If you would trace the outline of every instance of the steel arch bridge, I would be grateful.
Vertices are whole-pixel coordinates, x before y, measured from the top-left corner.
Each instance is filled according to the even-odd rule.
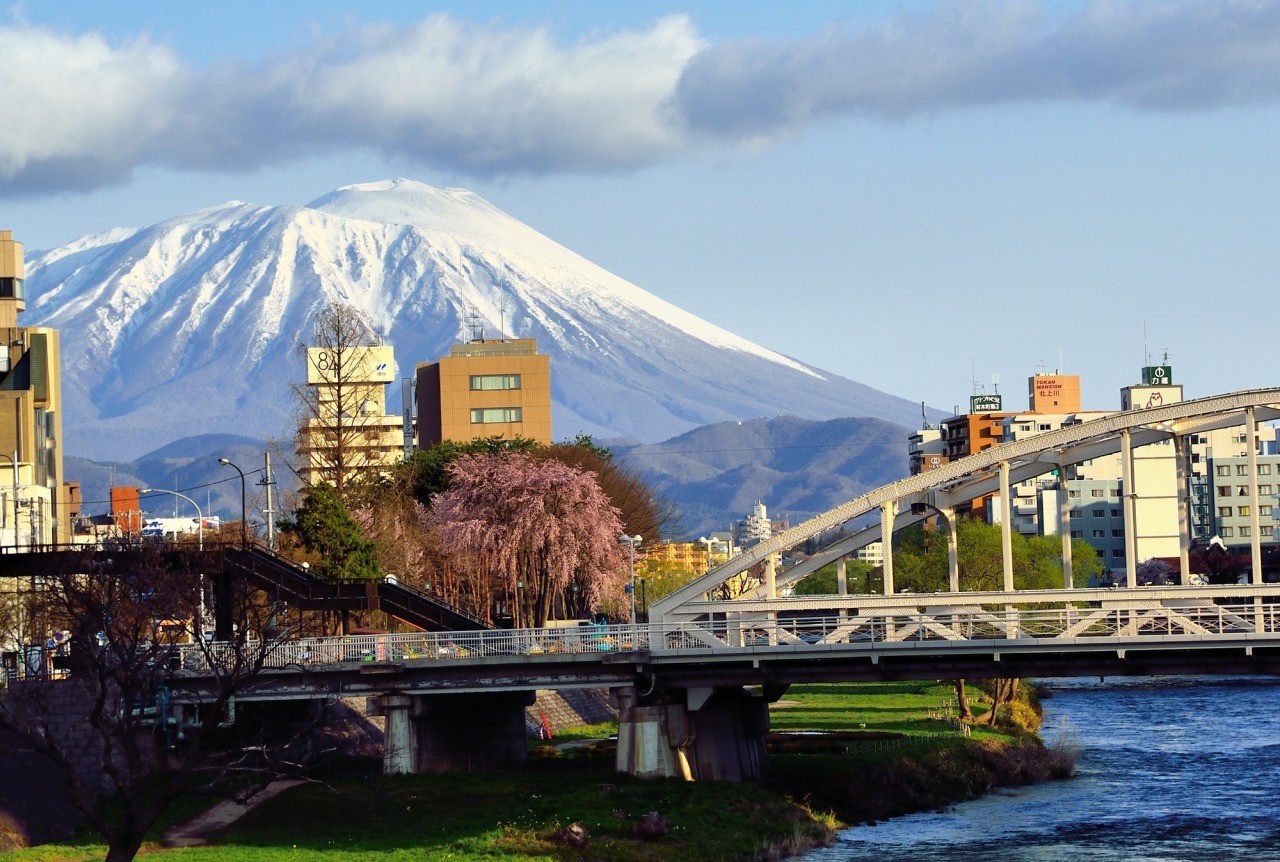
[[[833,643],[857,634],[857,619],[869,625],[896,617],[919,617],[925,605],[951,616],[962,610],[988,615],[981,607],[1022,605],[1105,600],[1113,608],[1125,603],[1137,611],[1219,602],[1256,602],[1280,596],[1280,586],[1262,583],[1257,476],[1257,423],[1280,418],[1280,388],[1249,390],[1105,416],[988,449],[876,489],[757,544],[670,595],[650,604],[650,620],[660,625],[711,619],[735,619],[749,631],[754,623],[775,632],[779,613],[794,612],[812,615],[825,611],[849,621],[824,634],[822,642]],[[1060,482],[1068,484],[1063,468],[1116,453],[1121,456],[1126,553],[1125,585],[1119,590],[1073,589],[1067,493],[1059,493],[1064,579],[1063,589],[1051,591],[1014,591],[1010,517],[1002,517],[1003,589],[997,592],[960,592],[958,580],[956,506],[993,492],[1010,501],[1010,486],[1059,470]],[[1186,494],[1190,435],[1243,424],[1248,438],[1252,577],[1246,589],[1137,587],[1135,545],[1137,496],[1134,490],[1134,449],[1172,440],[1178,488],[1178,538],[1182,585],[1188,582],[1190,533]],[[936,517],[948,541],[950,591],[925,596],[894,594],[892,542],[885,541],[884,593],[878,596],[837,596],[783,597],[780,592],[831,562],[842,563],[851,552],[928,517]],[[779,572],[776,562],[781,553],[836,530],[851,521],[878,513],[880,520],[826,546],[801,563]],[[761,586],[736,599],[716,600],[717,587],[757,566],[764,566]],[[915,636],[958,638],[952,625],[921,622]],[[1005,638],[1020,636],[1012,617],[1003,627]]]

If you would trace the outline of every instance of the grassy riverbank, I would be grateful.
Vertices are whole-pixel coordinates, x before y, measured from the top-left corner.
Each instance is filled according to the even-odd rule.
[[[795,686],[772,712],[771,778],[767,786],[635,780],[613,773],[610,746],[588,747],[569,752],[535,751],[523,770],[500,774],[382,777],[377,762],[357,761],[314,775],[315,782],[292,789],[259,807],[216,837],[216,845],[179,850],[145,847],[149,858],[236,862],[317,859],[339,862],[375,860],[619,860],[774,860],[828,841],[838,820],[853,823],[943,805],[980,794],[994,785],[1041,777],[1045,751],[1031,740],[1021,747],[1013,737],[982,733],[966,741],[952,725],[925,716],[940,707],[950,688],[929,683],[887,683],[871,685]],[[48,845],[0,856],[6,862],[102,859],[104,848],[91,844]],[[652,841],[635,836],[635,824],[648,811],[657,811],[670,822],[670,833]],[[561,835],[572,822],[583,825],[590,836],[586,848],[571,847]],[[836,731],[834,737],[792,736],[785,731]]]

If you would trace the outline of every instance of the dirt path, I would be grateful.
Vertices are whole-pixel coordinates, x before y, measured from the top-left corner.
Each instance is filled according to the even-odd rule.
[[[213,834],[226,827],[263,802],[298,784],[305,783],[298,779],[282,779],[271,783],[246,804],[231,800],[223,800],[202,814],[183,824],[166,831],[162,837],[163,844],[168,847],[186,847],[206,845]]]

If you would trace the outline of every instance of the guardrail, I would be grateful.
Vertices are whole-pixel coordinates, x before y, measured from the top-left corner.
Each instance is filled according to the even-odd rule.
[[[291,640],[269,645],[268,667],[320,667],[354,663],[402,662],[407,663],[482,659],[523,660],[531,658],[643,651],[659,655],[690,655],[744,651],[872,650],[886,645],[927,642],[940,652],[980,641],[1016,645],[1038,644],[1046,649],[1103,638],[1144,640],[1188,635],[1200,641],[1245,635],[1280,640],[1280,604],[1255,604],[1134,607],[1126,602],[1116,607],[1074,607],[1010,610],[976,608],[946,613],[878,613],[762,622],[731,620],[533,629],[385,634]],[[190,671],[208,669],[208,659],[218,663],[231,645],[179,645],[177,666]]]

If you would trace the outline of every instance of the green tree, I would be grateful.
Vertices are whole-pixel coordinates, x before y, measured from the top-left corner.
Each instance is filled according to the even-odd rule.
[[[319,573],[333,581],[350,581],[376,579],[382,577],[374,555],[374,544],[363,537],[360,525],[352,518],[333,487],[326,482],[309,488],[303,502],[296,514],[294,527],[305,549],[317,556]]]
[[[943,530],[910,527],[901,531],[894,538],[894,579],[896,587],[914,592],[945,592],[949,587],[947,543]],[[1003,588],[1003,550],[1000,526],[987,524],[975,519],[962,519],[957,523],[959,581],[961,591],[997,591]],[[1063,586],[1061,539],[1055,536],[1026,537],[1015,531],[1011,537],[1014,588],[1020,590],[1058,589]],[[1082,540],[1072,540],[1073,582],[1080,586],[1101,572],[1102,566],[1094,549]]]
[[[872,594],[881,592],[883,588],[882,570],[863,560],[849,559],[846,563],[847,590],[851,594]],[[836,564],[830,563],[800,581],[794,588],[794,594],[801,596],[836,595],[838,591]]]

